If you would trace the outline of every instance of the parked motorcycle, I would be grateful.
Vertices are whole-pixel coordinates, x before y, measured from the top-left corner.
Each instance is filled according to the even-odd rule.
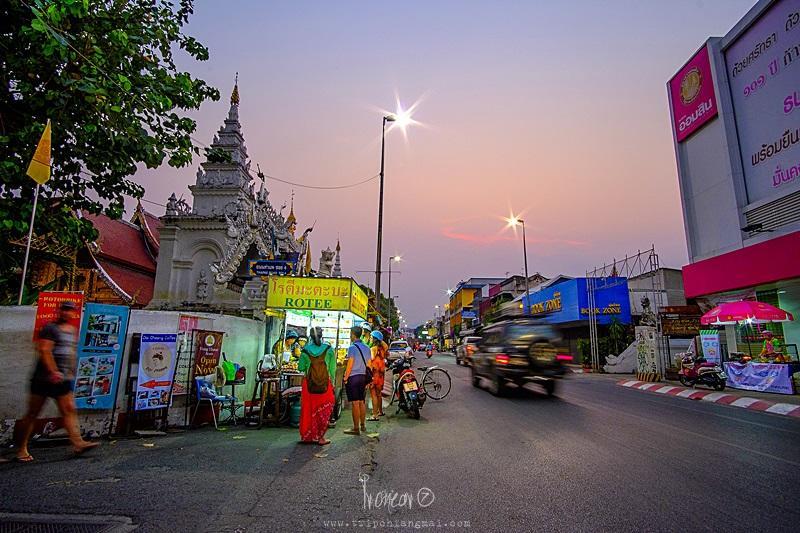
[[[426,397],[417,380],[416,375],[412,367],[413,365],[414,356],[408,356],[406,357],[400,357],[391,363],[394,387],[394,395],[392,401],[398,400],[398,414],[401,409],[409,414],[413,419],[420,419],[420,409],[425,401]]]
[[[701,357],[696,358],[691,355],[686,355],[681,362],[681,368],[679,372],[679,379],[682,385],[692,387],[697,384],[706,385],[713,388],[718,391],[724,390],[726,385],[727,376],[723,369],[715,363],[707,362],[705,358]]]

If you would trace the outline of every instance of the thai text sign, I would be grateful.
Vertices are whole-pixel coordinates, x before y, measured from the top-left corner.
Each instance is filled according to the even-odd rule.
[[[352,279],[344,278],[307,278],[284,276],[270,276],[266,304],[267,308],[274,308],[302,310],[350,311],[362,317],[366,316],[366,296]]]
[[[87,303],[80,331],[77,354],[77,368],[74,392],[76,407],[83,409],[111,409],[113,405],[124,351],[130,308],[123,306]]]
[[[785,364],[753,363],[742,364],[725,362],[724,366],[728,379],[727,384],[732,388],[784,394],[793,394],[792,380],[789,371],[791,365]]]
[[[637,353],[638,371],[642,373],[658,373],[656,338],[656,328],[651,326],[635,326],[635,338],[637,342]]]
[[[258,276],[289,275],[292,269],[292,264],[290,261],[278,260],[251,260],[249,263],[249,270],[251,275]]]
[[[194,376],[206,376],[214,373],[216,368],[219,364],[223,336],[223,332],[208,331],[198,330],[195,335],[196,343],[195,361]]]
[[[61,304],[66,301],[70,301],[74,303],[78,311],[78,317],[71,323],[77,331],[80,326],[80,316],[84,298],[83,293],[79,292],[42,292],[38,294],[36,314],[33,335],[33,341],[37,340],[39,331],[47,324],[54,321],[58,318]]]
[[[677,142],[681,142],[715,116],[718,111],[712,76],[708,49],[705,45],[689,61],[669,82],[669,90],[672,109],[673,124]]]
[[[724,52],[749,202],[781,196],[800,189],[800,82],[800,0],[778,0]]]
[[[177,334],[142,334],[138,370],[135,410],[144,410],[161,408],[171,406],[171,392],[177,356]]]

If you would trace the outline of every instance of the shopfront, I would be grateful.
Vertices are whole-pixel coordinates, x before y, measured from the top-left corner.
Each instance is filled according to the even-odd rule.
[[[367,313],[367,296],[355,281],[349,278],[306,278],[286,276],[269,276],[268,281],[268,290],[266,302],[267,311],[278,315],[282,319],[280,336],[284,339],[289,331],[293,331],[302,338],[306,338],[312,327],[322,327],[324,341],[332,345],[336,352],[338,361],[342,362],[350,345],[350,328],[365,320]],[[286,365],[292,365],[292,360],[281,362]]]
[[[722,360],[728,374],[728,386],[741,389],[790,394],[800,390],[800,359],[798,352],[800,341],[800,282],[800,232],[795,232],[688,265],[683,269],[686,297],[695,299],[705,310],[729,302],[762,302],[791,314],[796,319],[777,321],[747,320],[734,324],[724,324],[724,320],[708,333],[716,336]]]
[[[576,361],[579,360],[578,341],[589,337],[589,319],[590,311],[587,290],[587,279],[559,276],[527,296],[518,297],[515,301],[521,301],[523,308],[528,310],[530,316],[540,319],[544,322],[556,326],[562,335],[565,346]],[[632,324],[630,302],[627,279],[616,277],[595,280],[595,313],[598,325],[607,326],[615,321],[623,325]]]

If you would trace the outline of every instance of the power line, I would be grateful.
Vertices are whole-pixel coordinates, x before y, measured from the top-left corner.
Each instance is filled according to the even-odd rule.
[[[264,177],[286,184],[302,188],[321,190],[336,190],[350,188],[365,184],[380,177],[380,173],[352,184],[332,186],[317,186],[298,183],[268,175],[262,173],[259,176],[263,175]]]

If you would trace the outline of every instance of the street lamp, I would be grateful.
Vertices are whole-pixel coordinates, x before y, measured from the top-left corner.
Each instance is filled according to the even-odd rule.
[[[388,325],[391,329],[392,298],[391,291],[392,262],[399,262],[403,259],[399,255],[389,256],[388,267],[388,307],[389,307],[387,315],[388,317]]]
[[[527,251],[526,242],[525,221],[517,216],[512,215],[511,217],[506,219],[509,227],[516,227],[521,225],[522,229],[523,250],[524,260],[526,297],[529,297],[529,279],[528,272]],[[529,314],[529,305],[525,305],[525,315]]]
[[[377,232],[376,271],[375,291],[376,301],[376,309],[379,309],[380,295],[381,273],[382,238],[383,216],[384,180],[385,156],[385,142],[386,126],[387,122],[396,122],[397,118],[395,114],[383,115],[382,126],[381,155],[380,171],[379,206]]]

